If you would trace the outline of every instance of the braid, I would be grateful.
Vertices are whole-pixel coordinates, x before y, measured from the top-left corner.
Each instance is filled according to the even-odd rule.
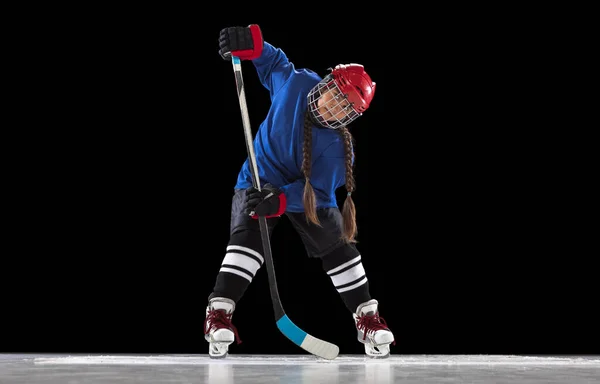
[[[355,238],[357,234],[356,213],[355,205],[351,195],[354,191],[356,187],[353,172],[353,167],[354,153],[353,148],[354,140],[349,130],[345,127],[340,127],[339,131],[344,140],[345,156],[345,166],[346,170],[345,175],[345,185],[347,192],[347,196],[344,202],[342,210],[343,224],[343,238],[350,243],[356,243]]]
[[[345,156],[345,185],[347,192],[347,196],[342,207],[343,229],[342,238],[349,243],[356,243],[355,238],[357,234],[356,213],[355,205],[351,196],[356,187],[353,172],[353,167],[354,153],[353,148],[354,140],[352,135],[346,127],[342,127],[337,130],[342,137],[344,142]],[[307,110],[305,115],[304,124],[303,157],[302,166],[301,170],[305,178],[305,183],[303,197],[303,202],[307,221],[320,226],[316,209],[316,198],[314,190],[310,182],[312,159],[312,129],[313,123]]]
[[[305,178],[305,183],[303,195],[303,203],[307,220],[308,222],[321,226],[317,215],[316,206],[316,198],[314,190],[310,182],[312,159],[312,128],[313,124],[311,120],[308,110],[305,114],[304,123],[303,157],[302,166],[301,170]]]

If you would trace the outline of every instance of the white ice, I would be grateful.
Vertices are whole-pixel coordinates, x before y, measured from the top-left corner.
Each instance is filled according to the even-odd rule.
[[[357,384],[424,384],[428,383],[467,384],[485,383],[504,384],[583,384],[600,383],[600,356],[533,356],[455,355],[393,355],[386,359],[372,359],[362,355],[341,355],[334,360],[327,360],[308,355],[230,355],[225,359],[217,360],[209,358],[207,354],[191,355],[165,355],[55,354],[0,354],[0,384],[122,384],[138,383],[151,384]]]

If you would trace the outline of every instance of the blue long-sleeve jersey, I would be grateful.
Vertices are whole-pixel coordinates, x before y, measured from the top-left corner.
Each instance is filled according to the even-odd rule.
[[[322,78],[310,69],[296,69],[282,50],[264,41],[264,47],[261,56],[252,61],[257,71],[261,83],[270,93],[271,105],[266,117],[260,125],[254,140],[254,147],[261,186],[268,183],[283,190],[286,196],[288,212],[304,212],[302,200],[305,179],[302,173],[304,116],[307,109],[307,94]],[[344,142],[338,132],[332,129],[312,126],[312,166],[310,180],[316,194],[317,208],[337,207],[335,191],[345,184],[345,161]],[[247,188],[252,186],[252,172],[247,158],[240,170],[235,188]]]

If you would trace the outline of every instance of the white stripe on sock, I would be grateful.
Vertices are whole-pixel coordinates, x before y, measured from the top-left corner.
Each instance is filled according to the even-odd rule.
[[[339,289],[338,290],[339,293],[345,292],[356,288],[366,283],[367,281],[366,275],[365,277],[356,283],[350,286]]]
[[[238,270],[225,267],[221,267],[219,272],[227,272],[235,274],[240,276],[246,279],[251,282],[252,280],[252,276],[249,276],[248,274]]]
[[[361,262],[353,267],[341,273],[330,277],[335,287],[350,283],[364,276],[365,276],[365,271]]]
[[[251,276],[255,276],[258,269],[262,266],[255,259],[251,258],[244,254],[231,252],[228,252],[224,258],[222,264],[233,265],[244,269],[248,271]]]
[[[241,246],[233,245],[231,245],[227,247],[227,251],[234,250],[242,251],[246,252],[255,256],[261,260],[261,264],[264,263],[264,259],[262,255],[259,253],[249,248]]]
[[[362,259],[360,255],[351,260],[331,270],[326,273],[329,275],[330,275]]]

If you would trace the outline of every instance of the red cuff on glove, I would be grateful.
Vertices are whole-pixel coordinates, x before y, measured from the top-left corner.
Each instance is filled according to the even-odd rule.
[[[285,194],[284,193],[280,193],[278,197],[279,199],[279,209],[277,213],[271,215],[265,216],[267,218],[278,217],[285,213],[285,212],[287,205],[287,199]],[[258,215],[254,214],[256,215],[250,216],[254,219],[258,219]]]
[[[263,48],[263,42],[262,33],[259,26],[257,24],[253,24],[249,26],[251,33],[253,41],[254,48],[251,50],[242,50],[232,51],[231,54],[243,60],[252,60],[257,58],[261,56]]]

